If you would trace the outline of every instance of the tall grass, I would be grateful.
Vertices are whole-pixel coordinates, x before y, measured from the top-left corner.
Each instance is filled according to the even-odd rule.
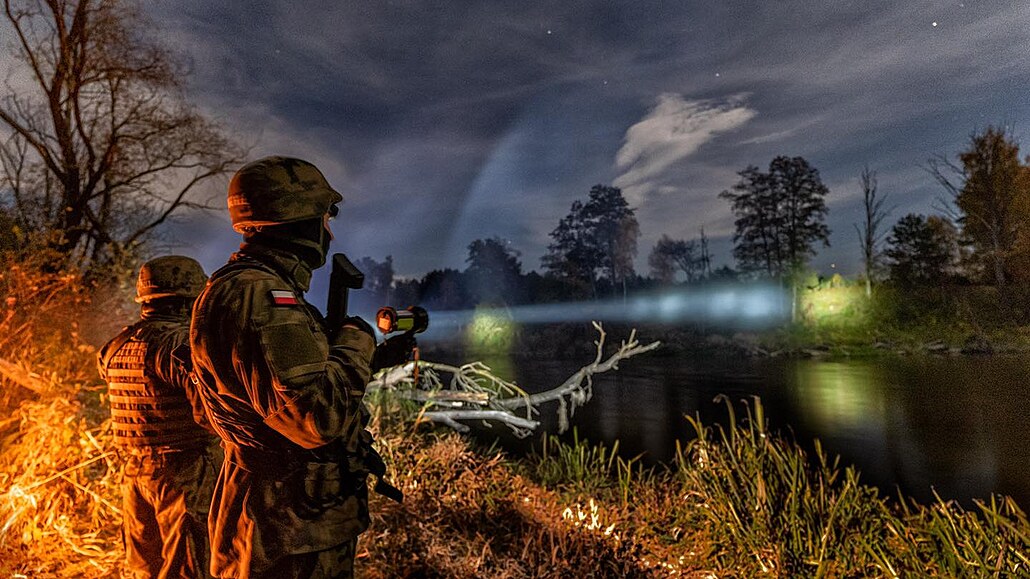
[[[936,496],[935,502],[927,507],[902,499],[898,517],[888,522],[889,538],[893,551],[875,550],[882,567],[898,575],[909,573],[921,573],[959,577],[1030,577],[1030,525],[1025,514],[1010,497],[992,497],[987,501],[976,501],[976,511],[966,511],[955,503]]]
[[[610,449],[602,444],[591,444],[579,438],[578,431],[574,427],[572,444],[565,444],[555,435],[544,435],[539,452],[534,450],[524,462],[533,479],[547,486],[563,488],[573,491],[588,494],[603,488],[615,488],[624,501],[628,503],[630,488],[635,479],[646,473],[639,463],[640,455],[629,459],[622,458],[619,454],[619,444],[616,440]]]
[[[676,474],[709,531],[713,556],[719,566],[778,576],[833,577],[841,576],[1030,577],[1030,528],[1025,515],[1010,498],[996,498],[978,504],[978,511],[965,511],[958,504],[939,499],[927,507],[902,498],[897,504],[881,498],[875,488],[861,484],[854,468],[840,468],[836,459],[829,461],[817,442],[814,461],[796,444],[768,432],[763,408],[758,398],[746,407],[744,421],[739,424],[733,407],[725,397],[730,426],[705,426],[696,418],[688,418],[698,437],[676,452]]]
[[[95,316],[98,306],[91,287],[75,272],[53,272],[40,263],[10,262],[0,255],[0,303],[6,310],[0,320],[0,417],[0,494],[0,575],[40,577],[97,577],[116,573],[121,556],[120,463],[113,448],[109,414],[95,370],[95,349],[90,341],[114,334],[129,318],[116,295],[104,297],[104,316]]]
[[[730,427],[704,425],[696,418],[688,418],[698,437],[676,452],[677,475],[684,483],[710,531],[712,541],[718,546],[712,555],[723,565],[733,565],[742,560],[755,562],[762,572],[820,577],[840,575],[843,570],[865,574],[876,570],[876,559],[863,545],[863,539],[875,535],[890,514],[874,488],[861,485],[854,468],[839,469],[836,460],[830,462],[817,444],[815,465],[800,447],[768,433],[762,405],[757,399],[747,408],[744,422],[738,425],[733,407],[724,396],[729,415]]]

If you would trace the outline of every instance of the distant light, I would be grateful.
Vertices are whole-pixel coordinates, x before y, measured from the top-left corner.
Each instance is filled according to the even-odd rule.
[[[938,22],[934,21],[933,23],[932,21],[932,26],[935,27],[939,26],[938,25]]]
[[[722,75],[718,72],[716,73],[715,74],[716,77],[720,77]]]
[[[552,30],[548,29],[546,32],[546,34],[550,35],[552,34]],[[936,23],[933,24],[936,26]]]

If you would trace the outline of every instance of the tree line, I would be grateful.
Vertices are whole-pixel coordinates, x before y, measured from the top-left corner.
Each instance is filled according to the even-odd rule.
[[[736,267],[713,268],[709,240],[702,226],[696,239],[676,239],[663,234],[648,254],[649,273],[641,276],[633,267],[641,231],[633,209],[616,186],[595,185],[584,199],[574,201],[568,214],[561,218],[550,235],[551,243],[541,260],[542,273],[522,270],[521,253],[508,241],[497,237],[473,241],[468,247],[466,268],[433,270],[420,279],[394,279],[391,257],[382,262],[364,257],[358,264],[371,276],[369,299],[397,303],[416,303],[440,309],[464,309],[478,304],[509,305],[573,300],[617,298],[629,292],[710,281],[772,279],[797,289],[812,274],[807,265],[820,247],[829,247],[827,188],[817,169],[802,157],[778,156],[771,160],[766,171],[750,165],[738,173],[739,181],[718,195],[729,203],[735,218],[733,255]],[[926,168],[946,191],[938,214],[904,214],[887,230],[887,220],[892,212],[887,196],[880,190],[876,172],[866,167],[859,176],[863,197],[861,221],[854,223],[862,266],[861,280],[869,294],[876,283],[888,283],[905,287],[962,283],[1004,285],[1030,281],[1025,265],[1030,264],[1030,159],[1020,161],[1018,143],[1004,130],[993,126],[972,135],[953,161],[942,156],[931,159]]]
[[[68,4],[12,0],[4,3],[3,22],[11,32],[12,57],[21,65],[19,83],[8,83],[0,99],[0,251],[22,255],[46,254],[56,271],[69,266],[99,277],[132,267],[161,241],[161,227],[190,208],[208,207],[196,194],[199,185],[238,166],[245,155],[219,127],[188,102],[182,89],[187,67],[182,58],[153,39],[160,37],[134,4],[118,0],[82,0]],[[362,260],[373,293],[396,303],[421,303],[438,307],[464,307],[485,302],[510,304],[619,297],[642,289],[717,279],[770,278],[796,288],[818,248],[829,246],[826,197],[830,193],[815,167],[802,157],[776,156],[765,170],[750,165],[738,173],[739,180],[720,194],[734,214],[734,267],[715,267],[703,227],[692,240],[662,235],[647,256],[648,273],[641,275],[634,268],[641,231],[635,212],[617,187],[597,184],[557,222],[539,272],[522,270],[521,253],[503,238],[478,239],[469,244],[465,269],[434,270],[417,280],[395,279],[391,261]],[[861,175],[864,219],[856,224],[867,293],[879,282],[907,285],[950,283],[1026,284],[1030,279],[1030,161],[1020,158],[1018,142],[1003,129],[993,126],[974,134],[956,157],[937,156],[925,167],[946,193],[936,214],[905,214],[886,230],[889,209],[874,172],[866,168]]]

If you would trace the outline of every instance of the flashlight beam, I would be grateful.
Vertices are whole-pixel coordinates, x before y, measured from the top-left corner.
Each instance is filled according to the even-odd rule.
[[[681,324],[694,322],[728,325],[768,325],[782,322],[789,318],[790,298],[780,287],[773,285],[756,285],[743,287],[736,285],[719,287],[665,292],[640,295],[624,300],[591,301],[526,305],[503,308],[444,311],[436,311],[429,314],[432,321],[422,340],[446,339],[481,316],[495,317],[524,325],[584,322],[599,320],[606,322],[640,324]]]

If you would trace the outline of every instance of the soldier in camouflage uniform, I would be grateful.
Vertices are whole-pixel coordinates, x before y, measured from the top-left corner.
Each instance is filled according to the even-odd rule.
[[[209,554],[206,522],[216,474],[220,465],[220,450],[211,444],[218,439],[198,425],[204,415],[187,372],[178,358],[189,360],[187,349],[190,307],[207,279],[199,263],[189,257],[166,256],[144,263],[138,275],[136,301],[141,303],[141,321],[125,329],[102,348],[98,357],[99,374],[108,382],[114,436],[120,448],[128,452],[123,492],[123,528],[128,570],[136,578],[187,578],[208,577]]]
[[[212,540],[212,573],[223,578],[351,577],[357,537],[369,524],[366,479],[369,471],[382,474],[382,462],[372,448],[363,397],[376,344],[371,326],[358,318],[347,318],[340,328],[328,328],[322,315],[303,300],[314,270],[324,265],[332,234],[327,224],[342,199],[313,164],[293,158],[267,157],[244,166],[231,178],[227,200],[234,229],[244,235],[244,242],[225,267],[214,273],[194,308],[190,340],[205,409],[227,452],[216,486],[209,523]]]

